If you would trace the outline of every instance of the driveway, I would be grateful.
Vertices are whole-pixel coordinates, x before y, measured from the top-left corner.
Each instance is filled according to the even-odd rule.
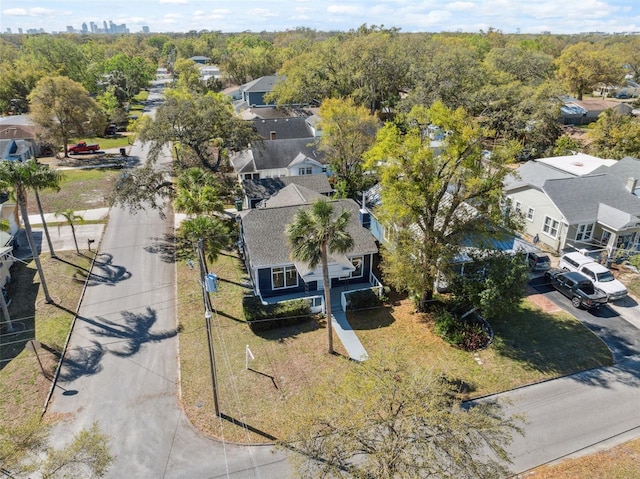
[[[538,293],[543,294],[545,299],[550,301],[558,307],[572,314],[599,337],[608,347],[613,355],[614,362],[618,363],[636,355],[640,355],[640,331],[637,326],[640,325],[640,307],[636,300],[630,297],[601,307],[595,310],[586,310],[573,307],[570,300],[556,290],[551,285],[546,283],[543,277],[539,276],[530,281],[529,286]]]

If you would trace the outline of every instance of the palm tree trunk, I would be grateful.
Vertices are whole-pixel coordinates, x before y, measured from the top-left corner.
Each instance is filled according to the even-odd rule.
[[[327,249],[326,242],[323,242],[321,256],[322,260],[323,282],[325,305],[325,312],[327,324],[328,340],[328,354],[334,354],[333,344],[332,323],[332,316],[331,295],[330,288],[331,286],[328,272]]]
[[[42,222],[45,235],[49,248],[50,253],[52,258],[57,258],[53,246],[49,233],[47,224],[46,223],[38,191],[36,188],[34,188],[35,196],[38,208]]]
[[[7,324],[7,328],[9,332],[13,332],[14,330],[10,317],[8,309],[8,306],[5,299],[4,294],[1,290],[0,293],[0,306],[2,310],[5,321]]]
[[[20,209],[29,245],[31,249],[33,258],[36,264],[36,266],[41,282],[45,297],[46,303],[50,304],[54,302],[49,293],[46,283],[45,278],[40,260],[33,236],[33,234],[28,217],[26,202],[19,200]],[[15,195],[19,197],[21,195]]]
[[[77,241],[75,229],[74,225],[71,221],[70,223],[71,229],[72,230],[72,234],[74,241],[77,254],[81,254],[80,253]]]

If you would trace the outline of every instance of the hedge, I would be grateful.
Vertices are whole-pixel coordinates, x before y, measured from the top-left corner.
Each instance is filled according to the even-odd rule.
[[[245,296],[243,299],[243,309],[245,318],[251,329],[254,332],[264,331],[297,324],[307,321],[311,318],[310,302],[304,299],[288,301],[281,303],[264,305],[258,296]]]

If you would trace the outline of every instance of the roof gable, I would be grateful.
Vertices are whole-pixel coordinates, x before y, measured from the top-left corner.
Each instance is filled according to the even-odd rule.
[[[266,140],[296,139],[297,138],[309,138],[314,136],[313,132],[307,123],[305,117],[294,117],[292,118],[254,119],[252,123],[257,132]]]
[[[293,161],[299,161],[299,154],[325,165],[324,155],[317,150],[317,142],[315,138],[302,138],[300,139],[277,140],[271,141],[264,141],[250,148],[254,167],[254,171],[288,168]],[[245,156],[246,150],[230,159],[237,173],[246,172],[250,172]],[[244,166],[242,170],[239,169],[240,165]]]
[[[254,199],[267,198],[274,194],[288,185],[295,184],[303,186],[309,189],[322,194],[330,194],[333,190],[325,174],[314,174],[312,175],[304,175],[288,176],[276,178],[267,178],[252,180],[243,180],[243,187],[247,196]]]

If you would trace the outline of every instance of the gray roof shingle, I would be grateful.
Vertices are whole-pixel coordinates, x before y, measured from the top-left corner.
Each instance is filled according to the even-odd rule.
[[[277,208],[251,209],[242,219],[242,227],[244,234],[245,245],[251,266],[255,268],[262,268],[276,265],[291,264],[290,251],[285,231],[288,224],[292,222],[297,211],[302,208],[310,208],[310,206],[290,206]],[[369,230],[361,226],[359,222],[359,207],[352,199],[331,201],[336,215],[344,209],[349,211],[351,215],[349,225],[347,229],[354,241],[354,247],[346,255],[368,254],[378,252],[375,240]]]
[[[268,198],[285,187],[291,184],[296,184],[322,194],[330,194],[333,190],[325,174],[289,176],[275,178],[266,178],[254,180],[243,180],[243,186],[246,196],[251,199],[263,199]]]
[[[317,138],[300,138],[298,139],[288,139],[268,141],[264,141],[254,146],[235,155],[230,159],[236,173],[246,173],[264,170],[273,169],[287,168],[301,153],[305,156],[326,165],[325,156],[317,148]]]
[[[309,138],[314,136],[312,130],[307,123],[306,118],[302,117],[294,117],[290,118],[256,119],[251,121],[258,134],[262,136],[265,140],[273,140],[303,138]]]

